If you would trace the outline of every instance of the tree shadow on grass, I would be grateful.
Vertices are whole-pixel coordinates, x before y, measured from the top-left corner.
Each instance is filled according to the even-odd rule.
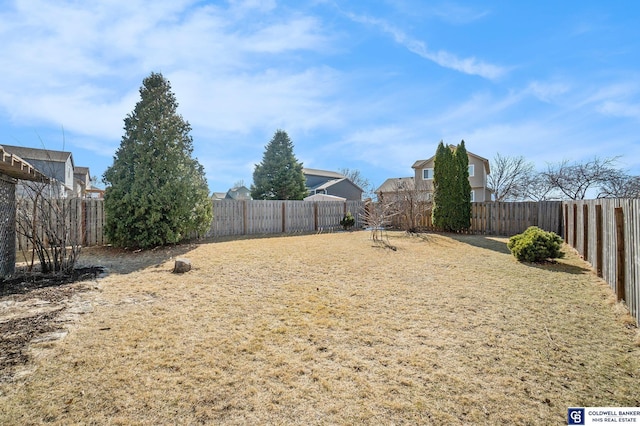
[[[505,237],[478,235],[457,234],[451,233],[449,234],[444,234],[456,241],[480,248],[487,249],[503,254],[510,254],[510,252],[505,241],[500,240]]]
[[[84,265],[99,266],[105,269],[105,273],[127,274],[153,266],[158,266],[173,258],[179,257],[196,248],[201,242],[196,243],[185,243],[168,246],[163,246],[147,250],[132,250],[107,246],[86,248],[81,254],[79,260],[79,264]]]
[[[455,234],[445,234],[456,241],[476,247],[495,251],[499,253],[511,255],[511,253],[507,246],[507,242],[502,240],[507,238],[505,237],[493,236],[475,235]],[[538,263],[526,262],[519,263],[535,268],[549,271],[566,273],[580,275],[592,272],[590,268],[571,264],[562,259],[547,261]]]
[[[588,274],[592,272],[591,269],[567,263],[562,259],[538,263],[522,262],[521,263],[527,266],[548,271],[578,275]]]

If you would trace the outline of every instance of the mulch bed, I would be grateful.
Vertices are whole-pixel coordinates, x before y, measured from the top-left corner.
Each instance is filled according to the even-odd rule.
[[[0,381],[10,381],[17,368],[29,363],[30,359],[28,348],[31,342],[44,334],[58,330],[60,326],[58,318],[65,309],[64,301],[69,300],[76,292],[88,290],[86,286],[79,285],[79,282],[94,279],[105,270],[100,267],[86,267],[76,269],[70,274],[46,274],[21,272],[7,279],[0,279]],[[22,306],[21,302],[27,302],[31,300],[37,300],[51,305],[52,309],[46,312],[36,310],[28,303],[24,303],[24,312],[7,318],[4,313],[10,308],[14,312],[17,306]]]

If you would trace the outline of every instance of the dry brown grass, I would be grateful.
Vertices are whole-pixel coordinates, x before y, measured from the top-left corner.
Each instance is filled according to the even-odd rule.
[[[197,245],[183,255],[191,260],[195,269],[184,275],[172,274],[171,250],[105,257],[105,250],[89,253],[84,262],[104,262],[113,272],[101,281],[102,291],[94,296],[95,311],[82,317],[69,335],[35,360],[37,369],[32,375],[0,387],[0,423],[13,424],[431,424],[565,424],[567,406],[640,406],[640,349],[634,342],[636,332],[608,289],[573,253],[557,264],[529,265],[516,262],[506,249],[506,240],[476,236],[389,236],[397,251],[374,247],[366,232],[347,233],[227,241]],[[133,258],[134,268],[125,266]]]

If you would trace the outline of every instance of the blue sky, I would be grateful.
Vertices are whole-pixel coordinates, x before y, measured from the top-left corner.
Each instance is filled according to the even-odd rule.
[[[622,155],[617,166],[640,176],[640,3],[633,1],[437,1],[267,0],[193,1],[188,0],[0,1],[0,143],[72,151],[76,164],[90,167],[92,175],[100,176],[110,164],[123,134],[123,121],[137,103],[142,80],[152,72],[161,72],[170,82],[179,104],[179,113],[192,124],[195,154],[205,169],[211,191],[225,191],[240,179],[249,187],[254,166],[261,161],[264,148],[278,128],[287,131],[294,144],[294,153],[306,167],[330,170],[356,169],[376,187],[389,177],[411,176],[414,161],[432,156],[439,141],[455,144],[464,139],[468,150],[491,160],[496,154],[526,157],[540,169],[561,160],[578,161]]]

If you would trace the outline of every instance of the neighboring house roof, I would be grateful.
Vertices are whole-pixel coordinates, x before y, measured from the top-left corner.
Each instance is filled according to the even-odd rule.
[[[232,188],[226,193],[224,198],[238,200],[251,200],[252,198],[250,194],[250,190],[244,186],[240,186]]]
[[[225,198],[226,197],[226,193],[224,192],[213,192],[212,197],[215,200],[220,200]]]
[[[74,167],[74,174],[77,174],[82,176],[89,175],[90,171],[88,167],[87,167],[78,166]]]
[[[313,191],[321,190],[325,190],[330,187],[342,181],[346,180],[346,178],[342,178],[338,179],[332,179],[314,186],[310,188],[309,189]]]
[[[360,191],[360,193],[364,191],[360,187],[345,177],[338,179],[333,179],[308,188],[310,192],[325,191],[332,187],[344,182]]]
[[[48,149],[41,149],[7,145],[3,145],[6,150],[23,158],[35,160],[59,162],[65,162],[72,156],[72,152],[50,150]]]
[[[346,201],[346,198],[331,195],[323,194],[315,194],[306,197],[302,200],[307,201]]]
[[[338,179],[345,178],[345,176],[339,173],[331,171],[321,170],[317,169],[303,168],[302,170],[304,175],[308,175],[319,176],[335,179]]]
[[[15,153],[5,151],[5,147],[0,145],[0,173],[17,179],[28,180],[43,180],[48,181],[47,177]]]
[[[402,189],[405,190],[412,190],[415,184],[414,181],[414,177],[403,177],[401,178],[390,178],[385,181],[380,187],[375,190],[375,193],[394,192]]]
[[[485,158],[471,152],[467,151],[467,154],[472,157],[476,158],[482,161],[484,165],[486,174],[490,174],[489,160]],[[432,163],[435,158],[435,155],[425,160],[417,160],[412,166],[412,168],[417,169],[422,168],[426,165],[431,162]],[[449,145],[450,149],[455,149],[455,145]]]

